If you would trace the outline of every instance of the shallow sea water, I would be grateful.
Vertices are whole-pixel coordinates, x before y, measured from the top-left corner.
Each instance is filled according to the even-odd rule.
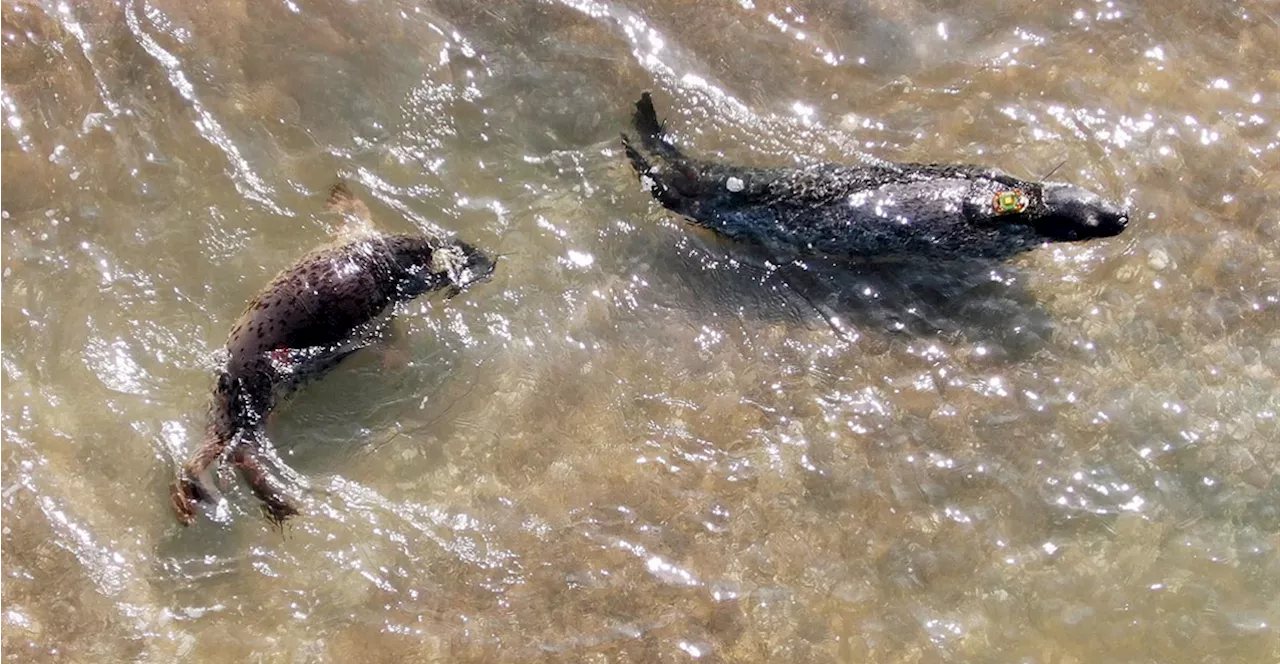
[[[420,2],[3,1],[3,659],[18,662],[679,661],[772,662],[1272,662],[1280,660],[1280,16],[1276,2],[712,1]],[[664,213],[642,190],[617,149],[633,101],[647,88],[689,151],[753,165],[878,158],[985,163],[1028,178],[1047,173],[1133,204],[1131,230],[1113,240],[1042,248],[1000,266],[814,266],[807,283],[855,332],[841,340],[797,289]],[[305,482],[302,517],[274,531],[242,487],[231,489],[223,517],[182,529],[169,513],[166,483],[200,439],[217,353],[243,304],[281,268],[336,232],[322,201],[336,176],[346,177],[387,231],[445,229],[504,257],[494,280],[450,301],[428,297],[401,310],[400,363],[386,366],[376,350],[357,355],[281,409],[269,434]]]

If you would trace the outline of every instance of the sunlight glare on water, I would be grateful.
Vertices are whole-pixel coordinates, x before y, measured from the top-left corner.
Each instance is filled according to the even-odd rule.
[[[3,650],[6,661],[258,661],[1223,662],[1280,660],[1280,30],[1275,2],[804,0],[478,2],[3,1]],[[770,264],[707,237],[655,205],[623,158],[618,141],[641,90],[652,90],[668,130],[690,153],[756,166],[868,160],[983,163],[1029,179],[1049,173],[1132,205],[1130,230],[1107,241],[1047,246],[1005,263],[959,273],[812,265],[812,281],[846,303],[829,321]],[[173,520],[166,490],[175,468],[200,442],[219,352],[244,305],[282,268],[338,232],[323,200],[341,175],[389,232],[449,232],[502,258],[494,278],[454,298],[428,297],[401,307],[393,348],[361,352],[281,408],[267,430],[302,487],[302,516],[274,531],[243,486],[231,485],[213,516],[185,529]]]

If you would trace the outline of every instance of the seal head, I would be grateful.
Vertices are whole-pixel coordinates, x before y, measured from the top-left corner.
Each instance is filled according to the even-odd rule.
[[[1032,225],[1044,236],[1057,241],[1076,241],[1115,236],[1123,232],[1128,225],[1129,213],[1126,209],[1092,192],[1070,184],[1046,182],[1041,187],[1042,210],[1032,218]]]
[[[490,279],[496,267],[496,259],[466,242],[456,241],[438,248],[431,255],[430,265],[431,271],[448,279],[447,297],[454,297],[473,284],[481,283]]]

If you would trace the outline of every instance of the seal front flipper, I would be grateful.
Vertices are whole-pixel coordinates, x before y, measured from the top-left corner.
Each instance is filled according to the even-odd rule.
[[[403,367],[409,364],[413,356],[407,345],[408,337],[402,325],[397,318],[387,323],[382,333],[375,343],[375,347],[381,358],[381,365],[383,369],[389,369]]]
[[[370,209],[364,201],[353,193],[344,180],[340,179],[329,189],[329,195],[325,203],[326,210],[342,215],[350,221],[360,232],[374,232],[374,226]]]

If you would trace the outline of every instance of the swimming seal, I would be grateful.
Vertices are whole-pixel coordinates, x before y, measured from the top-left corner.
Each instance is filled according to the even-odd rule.
[[[297,513],[278,480],[268,472],[260,456],[268,444],[264,435],[265,418],[282,399],[304,384],[323,375],[348,356],[377,339],[397,302],[407,301],[429,291],[448,290],[451,297],[472,284],[490,278],[496,261],[465,242],[405,234],[380,234],[369,229],[368,209],[341,181],[333,187],[326,207],[353,217],[367,228],[356,237],[315,249],[281,273],[253,299],[233,327],[226,343],[227,358],[216,380],[203,443],[179,473],[171,488],[172,507],[184,526],[195,521],[197,503],[214,495],[206,474],[219,460],[228,457],[261,502],[268,517],[277,524]]]
[[[806,254],[840,258],[902,257],[953,258],[1005,258],[1050,242],[1078,241],[1117,235],[1127,227],[1129,212],[1095,194],[1071,184],[1022,180],[993,169],[963,164],[924,164],[884,162],[863,166],[824,164],[794,168],[749,168],[698,160],[686,156],[665,136],[648,91],[635,103],[634,126],[641,140],[638,147],[623,133],[623,146],[632,166],[660,204],[694,223],[729,238],[756,244],[785,255]]]

